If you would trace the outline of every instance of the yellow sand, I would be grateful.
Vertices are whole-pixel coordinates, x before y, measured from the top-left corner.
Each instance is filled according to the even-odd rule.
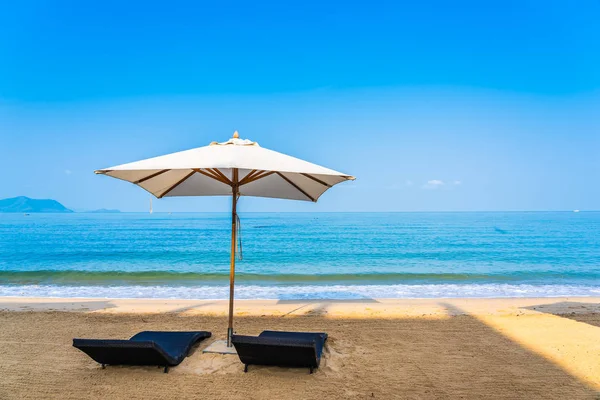
[[[212,341],[224,338],[226,329],[226,301],[54,299],[0,298],[0,399],[33,398],[82,399],[86,398],[145,399],[197,398],[206,399],[291,399],[401,398],[444,399],[450,398],[600,399],[600,298],[383,300],[339,301],[237,301],[236,306],[236,332],[256,335],[264,329],[311,331],[327,331],[330,336],[321,367],[315,374],[309,375],[308,370],[253,366],[246,375],[236,356],[204,354],[200,351]],[[214,337],[203,343],[179,366],[164,375],[159,368],[110,366],[104,369],[70,345],[72,338],[127,338],[140,330],[210,330]]]

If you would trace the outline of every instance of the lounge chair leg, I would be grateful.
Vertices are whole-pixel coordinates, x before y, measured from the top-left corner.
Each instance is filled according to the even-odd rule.
[[[104,369],[105,369],[106,365],[105,364],[101,364],[101,368]]]
[[[167,366],[165,366],[164,369],[163,373],[164,371],[164,373],[168,373],[168,371],[169,367]]]
[[[313,374],[313,367],[310,367],[310,374]]]
[[[247,373],[248,371],[248,364],[245,364],[244,369],[244,373]]]

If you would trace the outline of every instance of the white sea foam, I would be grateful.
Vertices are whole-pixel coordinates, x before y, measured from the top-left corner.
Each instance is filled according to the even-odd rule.
[[[484,298],[507,297],[556,297],[579,296],[600,296],[600,287],[580,285],[476,284],[429,284],[425,285],[383,285],[275,286],[241,285],[236,287],[236,299],[356,299],[379,298]],[[22,286],[0,286],[0,296],[39,297],[62,297],[73,298],[78,297],[101,298],[151,298],[174,299],[228,299],[228,286],[199,286],[195,287],[175,286],[68,286],[46,285],[24,285]]]

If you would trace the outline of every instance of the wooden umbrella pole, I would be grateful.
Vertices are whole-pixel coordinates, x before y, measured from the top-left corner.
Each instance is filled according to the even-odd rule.
[[[237,216],[236,211],[239,187],[238,186],[238,170],[233,168],[232,175],[232,223],[231,246],[230,273],[230,282],[229,305],[228,327],[227,338],[227,347],[232,347],[233,323],[234,299],[235,264],[236,250]]]

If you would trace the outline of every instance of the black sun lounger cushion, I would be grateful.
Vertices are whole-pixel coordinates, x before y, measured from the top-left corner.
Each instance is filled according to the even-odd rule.
[[[128,340],[73,339],[73,346],[84,352],[97,362],[103,365],[151,365],[164,366],[166,371],[166,367],[178,365],[188,354],[192,346],[198,342],[211,336],[210,332],[201,331],[189,332],[175,332],[145,331],[137,334]]]
[[[313,369],[319,366],[324,344],[327,339],[327,333],[293,332],[263,331],[258,337],[248,336],[234,335],[232,340],[241,361],[245,366],[245,372],[249,365],[270,365],[288,367],[302,367],[309,368],[312,374]]]

